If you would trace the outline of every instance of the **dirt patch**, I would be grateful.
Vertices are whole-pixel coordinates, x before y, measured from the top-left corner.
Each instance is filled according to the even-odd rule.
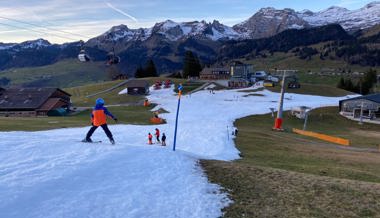
[[[350,129],[351,133],[355,135],[360,136],[376,138],[380,140],[380,125],[379,127],[379,131],[362,130]],[[380,146],[380,142],[379,140],[379,144]]]
[[[325,177],[263,167],[259,167],[246,164],[239,164],[235,162],[207,161],[202,161],[201,163],[208,175],[211,182],[216,182],[221,184],[230,193],[230,197],[235,203],[224,209],[224,217],[314,217],[378,217],[380,209],[380,190],[380,184]]]

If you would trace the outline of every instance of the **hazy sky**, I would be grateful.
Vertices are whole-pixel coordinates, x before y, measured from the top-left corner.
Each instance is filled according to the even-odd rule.
[[[43,38],[55,43],[60,43],[79,40],[86,40],[91,37],[99,35],[106,31],[114,25],[125,24],[130,28],[151,27],[157,22],[161,22],[165,20],[170,19],[178,22],[182,21],[205,20],[211,23],[214,19],[231,26],[247,19],[263,7],[274,7],[278,9],[288,8],[292,8],[298,11],[305,9],[316,11],[322,10],[334,5],[348,8],[349,9],[359,9],[372,0],[319,0],[315,1],[303,0],[176,0],[72,0],[0,0],[0,42],[19,42],[32,39]],[[58,30],[65,32],[53,31]],[[26,23],[16,22],[22,21]],[[48,27],[48,29],[41,27]]]

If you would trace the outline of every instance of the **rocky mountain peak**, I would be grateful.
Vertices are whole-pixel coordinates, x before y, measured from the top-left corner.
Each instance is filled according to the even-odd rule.
[[[288,8],[281,10],[276,9],[271,7],[261,9],[249,19],[240,24],[235,25],[233,28],[236,31],[244,35],[245,38],[263,38],[271,36],[283,31],[283,30],[295,28],[298,29],[303,28],[308,26],[307,22],[300,18],[294,10]]]

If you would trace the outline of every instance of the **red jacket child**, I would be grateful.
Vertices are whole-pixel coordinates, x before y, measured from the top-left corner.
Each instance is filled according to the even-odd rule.
[[[152,141],[152,137],[153,137],[150,132],[148,135],[148,144],[153,144]]]
[[[158,128],[155,129],[155,134],[157,142],[160,142],[160,132]]]

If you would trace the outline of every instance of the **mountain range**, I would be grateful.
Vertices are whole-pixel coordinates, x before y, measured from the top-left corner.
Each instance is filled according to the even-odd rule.
[[[360,30],[372,27],[380,23],[380,2],[376,1],[356,10],[351,10],[334,6],[322,11],[316,12],[305,10],[299,12],[288,8],[280,10],[270,7],[261,9],[251,17],[245,21],[230,27],[217,21],[209,22],[204,21],[178,22],[167,20],[156,24],[150,28],[131,29],[124,25],[115,26],[106,32],[89,40],[83,45],[86,51],[94,61],[104,61],[108,52],[114,50],[121,58],[120,70],[132,75],[137,66],[143,64],[149,59],[153,59],[160,72],[174,71],[181,68],[184,54],[186,50],[193,50],[204,63],[212,63],[220,58],[220,50],[233,43],[245,42],[249,40],[264,39],[274,36],[286,30],[293,29],[300,30],[314,28],[331,24],[339,24],[347,33],[354,33]],[[66,58],[75,58],[82,46],[80,42],[67,43],[60,45],[50,43],[42,39],[19,43],[0,43],[0,70],[17,67],[38,66],[51,64]],[[230,49],[237,46],[229,46]]]

